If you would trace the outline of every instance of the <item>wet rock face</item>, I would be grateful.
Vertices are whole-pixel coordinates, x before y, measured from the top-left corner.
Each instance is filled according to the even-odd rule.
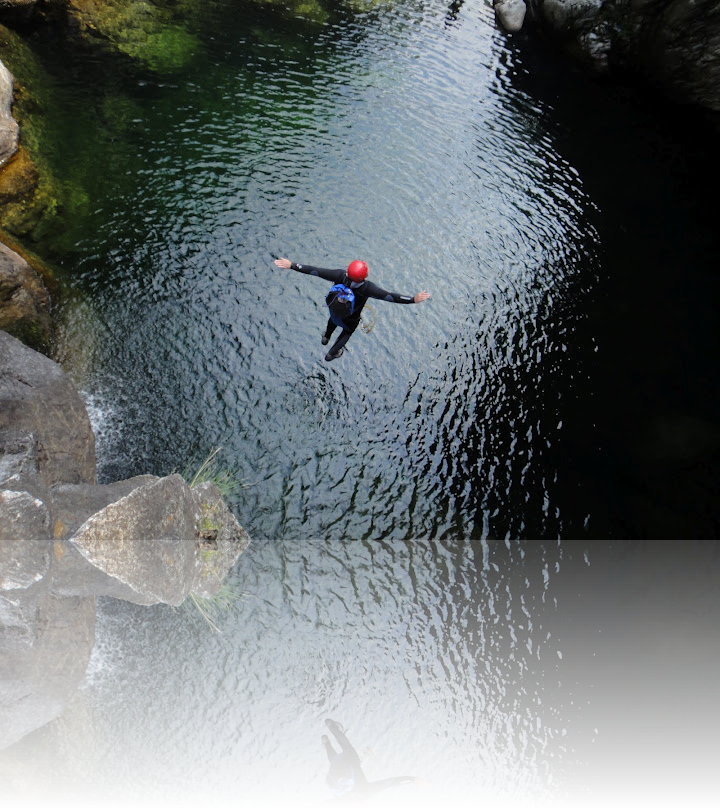
[[[638,59],[645,70],[653,75],[660,84],[679,100],[689,100],[715,112],[720,112],[720,0],[676,0],[670,3],[662,3],[658,0],[652,4],[652,33],[639,49]]]
[[[22,257],[0,242],[0,330],[7,331],[34,348],[41,349],[49,343],[51,331],[50,302],[48,293],[40,277]]]
[[[95,485],[94,444],[85,407],[60,368],[48,359],[0,331],[0,750],[59,715],[83,679],[94,643],[96,596],[111,596],[144,605],[165,603],[179,606],[190,593],[207,598],[217,594],[227,574],[250,540],[225,504],[217,487],[209,482],[190,488],[178,474],[162,478],[146,475],[111,484]]]
[[[676,101],[693,103],[714,112],[720,112],[720,0],[577,0],[539,0],[539,19],[555,33],[568,51],[579,57],[597,72],[603,73],[616,68],[627,68],[644,75],[648,81]]]
[[[4,64],[0,60],[0,167],[8,161],[17,151],[19,139],[19,128],[11,113],[11,108],[13,96],[13,80],[12,76]]]
[[[0,332],[0,431],[23,430],[34,435],[37,445],[38,474],[47,486],[59,483],[95,483],[95,440],[84,403],[70,381],[59,366],[48,358],[32,350],[5,332]]]

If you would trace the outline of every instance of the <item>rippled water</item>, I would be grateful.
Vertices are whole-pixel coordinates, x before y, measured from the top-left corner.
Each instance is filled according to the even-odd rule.
[[[106,601],[100,605],[98,644],[86,686],[71,712],[39,736],[70,794],[178,802],[212,799],[261,805],[326,801],[323,720],[330,715],[344,723],[374,779],[411,772],[432,782],[382,799],[423,804],[609,798],[687,790],[681,771],[704,789],[710,739],[700,716],[718,714],[711,683],[718,664],[716,547],[570,543],[564,538],[712,536],[717,528],[714,467],[718,447],[714,261],[716,237],[696,199],[704,177],[691,174],[700,159],[668,123],[620,88],[592,85],[522,40],[500,36],[484,3],[407,2],[319,26],[221,4],[208,6],[216,25],[191,73],[168,80],[122,76],[125,115],[93,123],[78,114],[72,134],[78,172],[91,187],[92,206],[56,249],[70,280],[58,356],[85,391],[97,430],[101,479],[112,480],[143,472],[167,474],[221,446],[222,461],[248,484],[233,506],[254,540],[233,575],[244,595],[237,611],[222,618],[222,635],[183,613]],[[430,302],[407,308],[376,302],[377,323],[370,335],[355,334],[342,361],[326,365],[320,339],[326,283],[273,267],[276,255],[332,268],[362,256],[379,284],[399,292],[431,291]]]

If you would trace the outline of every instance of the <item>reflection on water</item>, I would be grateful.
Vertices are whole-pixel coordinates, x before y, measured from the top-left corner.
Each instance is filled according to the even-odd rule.
[[[706,795],[717,664],[716,546],[517,541],[524,537],[660,536],[653,526],[716,526],[711,497],[697,495],[713,478],[682,468],[698,506],[687,520],[673,497],[654,503],[678,468],[668,465],[646,481],[641,461],[623,451],[637,410],[622,403],[635,369],[614,329],[621,320],[615,261],[624,254],[604,176],[618,178],[588,123],[571,111],[597,103],[638,156],[638,177],[650,169],[641,159],[650,124],[631,103],[574,80],[506,40],[495,29],[492,8],[468,2],[448,17],[446,4],[404,3],[319,28],[299,22],[290,33],[273,15],[245,17],[221,3],[208,9],[218,20],[201,68],[168,84],[149,77],[125,87],[135,123],[117,144],[78,131],[78,143],[95,150],[94,203],[63,260],[72,280],[58,351],[92,404],[103,480],[175,470],[221,445],[223,461],[248,484],[233,506],[254,540],[234,572],[244,597],[218,634],[183,612],[102,601],[96,649],[85,686],[70,712],[5,756],[28,800],[52,785],[59,796],[151,804],[211,801],[261,807],[326,802],[324,719],[340,720],[358,749],[371,748],[372,780],[410,772],[431,784],[400,787],[377,801],[417,805],[622,800],[640,796]],[[320,340],[325,283],[273,267],[276,255],[327,267],[364,257],[376,282],[403,293],[429,289],[433,299],[419,308],[376,303],[377,323],[370,335],[355,334],[342,361],[327,366]],[[670,220],[691,204],[669,184],[662,201],[643,200],[646,210],[662,204]],[[660,390],[670,373],[656,357],[642,367]],[[645,293],[624,278],[623,305],[634,307]],[[711,433],[715,415],[682,422]],[[698,439],[691,459],[707,463],[707,443]],[[705,405],[716,402],[716,381],[709,375]],[[658,270],[658,285],[677,269],[667,264]]]

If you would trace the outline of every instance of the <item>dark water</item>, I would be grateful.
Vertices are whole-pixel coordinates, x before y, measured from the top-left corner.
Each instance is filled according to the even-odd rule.
[[[712,537],[717,533],[717,236],[704,200],[717,168],[700,125],[644,102],[633,90],[590,82],[524,36],[511,40],[496,32],[492,10],[476,1],[451,14],[441,2],[412,2],[315,24],[223,3],[208,5],[202,49],[189,72],[164,78],[98,71],[100,90],[76,83],[86,66],[69,64],[66,119],[56,122],[71,146],[57,164],[88,191],[87,211],[51,247],[70,281],[57,354],[88,397],[97,431],[101,478],[176,471],[220,446],[222,461],[247,483],[233,506],[254,540],[232,576],[244,598],[221,622],[221,636],[183,613],[107,601],[101,604],[97,648],[87,683],[71,712],[33,740],[70,796],[177,804],[185,800],[268,806],[326,801],[321,735],[328,715],[344,723],[374,779],[409,772],[432,782],[382,800],[422,804],[629,801],[708,795],[718,709],[717,548],[713,543],[626,543],[623,538]],[[324,282],[273,268],[278,255],[331,268],[362,256],[378,283],[402,293],[430,290],[431,301],[411,308],[377,302],[374,331],[354,336],[341,362],[323,361]]]

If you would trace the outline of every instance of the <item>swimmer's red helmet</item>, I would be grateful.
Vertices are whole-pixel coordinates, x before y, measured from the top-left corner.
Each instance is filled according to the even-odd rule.
[[[360,282],[364,281],[368,274],[368,266],[364,261],[358,260],[354,260],[349,265],[347,269],[347,274],[350,280],[356,282]]]

